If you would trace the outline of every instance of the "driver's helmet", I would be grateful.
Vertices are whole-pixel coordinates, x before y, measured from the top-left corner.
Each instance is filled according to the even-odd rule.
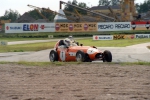
[[[72,41],[74,41],[73,36],[70,35],[68,38]]]
[[[65,38],[63,41],[66,46],[69,47],[71,43],[70,39],[69,38]]]

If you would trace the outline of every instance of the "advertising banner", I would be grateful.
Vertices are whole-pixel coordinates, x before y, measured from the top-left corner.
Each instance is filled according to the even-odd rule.
[[[68,23],[56,23],[55,26],[55,31],[58,32],[68,32],[69,31],[68,27],[69,29]],[[70,25],[70,29],[73,30],[73,26]]]
[[[113,40],[113,35],[93,35],[93,40]]]
[[[23,24],[21,23],[5,23],[5,33],[23,33]]]
[[[90,32],[96,32],[97,30],[97,23],[83,23],[83,31],[84,31],[87,32],[85,31]]]
[[[105,22],[101,23],[98,23],[98,31],[118,31],[131,30],[131,22]]]
[[[131,26],[132,30],[150,30],[150,21],[139,21],[135,22],[131,22]]]
[[[113,39],[115,40],[122,39],[134,39],[135,36],[133,35],[125,35],[121,34],[123,35],[113,35]]]
[[[150,38],[150,34],[135,34],[135,38],[141,38],[139,39],[144,38]]]
[[[97,23],[56,23],[55,28],[57,33],[58,32],[88,32],[97,31]]]
[[[55,32],[55,23],[5,23],[5,33],[30,33],[45,32]]]
[[[55,23],[39,23],[39,32],[55,32]]]
[[[22,23],[22,29],[23,33],[26,33],[33,32],[31,33],[35,32],[39,32],[39,24],[37,23]]]

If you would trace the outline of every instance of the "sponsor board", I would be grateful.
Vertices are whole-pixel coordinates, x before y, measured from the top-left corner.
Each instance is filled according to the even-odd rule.
[[[35,23],[26,23],[24,24],[23,25],[23,31],[31,32],[36,31],[36,33],[39,29],[39,25]]]
[[[135,37],[135,35],[126,35],[125,34],[124,39],[134,39]]]
[[[131,22],[131,29],[134,30],[150,30],[150,22],[148,21],[139,21],[137,22]]]
[[[55,32],[55,23],[5,23],[5,33],[29,33],[44,32]]]
[[[115,40],[122,39],[134,39],[134,35],[113,35],[113,39]]]
[[[23,33],[23,24],[21,23],[5,23],[5,33]]]
[[[55,23],[39,23],[39,32],[55,32]]]
[[[55,28],[57,33],[58,32],[86,32],[97,31],[97,23],[56,23]]]
[[[135,38],[150,38],[150,34],[135,34]]]
[[[83,31],[94,32],[98,31],[97,30],[97,23],[83,23]]]
[[[131,30],[131,23],[129,22],[107,22],[109,23],[106,22],[104,23],[98,23],[98,31],[118,31],[127,30]]]
[[[93,40],[113,40],[113,35],[93,35]]]
[[[56,22],[55,27],[56,32],[68,32],[68,24],[66,23],[57,23]]]

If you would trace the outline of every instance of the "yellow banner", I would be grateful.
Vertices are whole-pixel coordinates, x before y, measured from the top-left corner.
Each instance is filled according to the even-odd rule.
[[[56,32],[88,32],[97,31],[97,23],[56,23],[55,28]]]
[[[113,35],[113,39],[115,40],[122,39],[134,39],[135,37],[135,35]]]

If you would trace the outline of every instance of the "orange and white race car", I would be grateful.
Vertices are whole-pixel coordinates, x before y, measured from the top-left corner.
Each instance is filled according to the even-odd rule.
[[[85,62],[91,62],[97,60],[102,60],[104,62],[111,62],[112,60],[112,55],[110,51],[108,50],[106,50],[103,52],[98,49],[94,46],[83,46],[82,44],[78,45],[77,43],[72,43],[68,45],[67,46],[63,44],[63,41],[65,40],[62,40],[58,41],[54,47],[54,49],[50,51],[49,56],[49,58],[51,62],[57,61],[61,61],[65,62],[64,61],[68,62],[70,61]]]

